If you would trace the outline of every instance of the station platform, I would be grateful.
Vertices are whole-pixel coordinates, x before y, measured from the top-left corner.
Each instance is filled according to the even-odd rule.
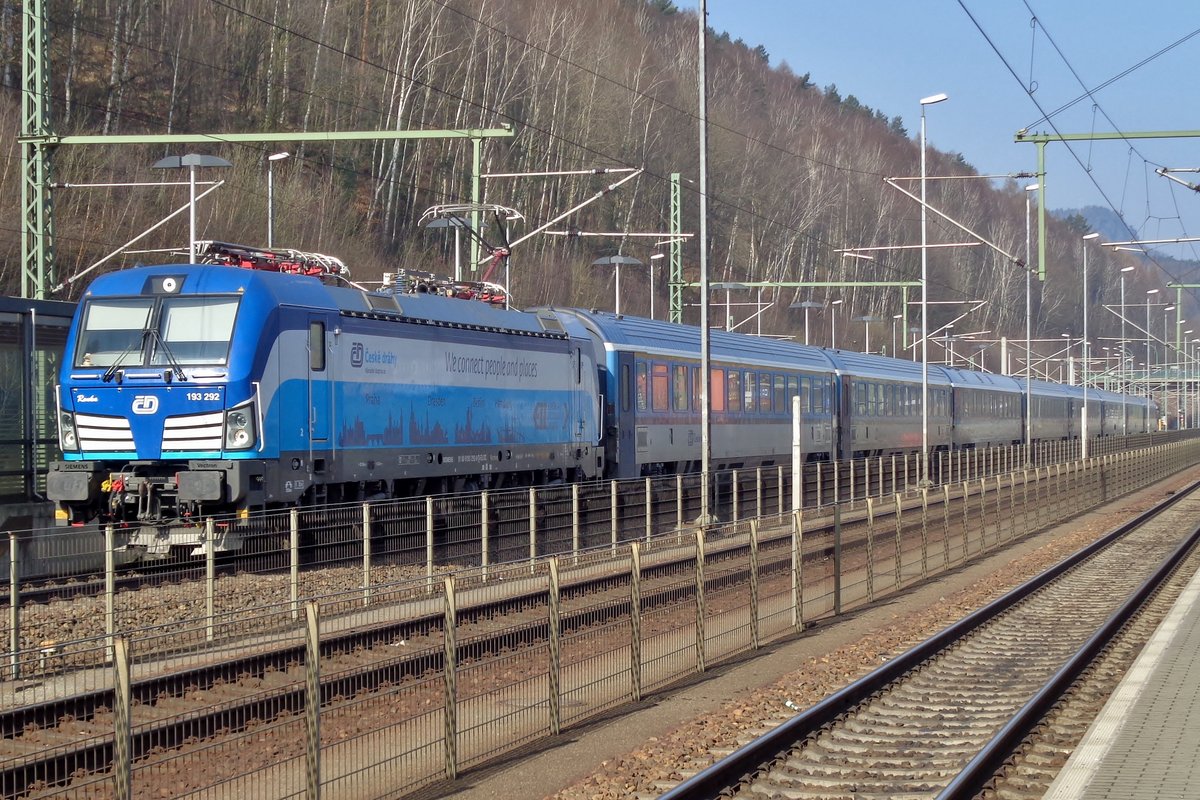
[[[1045,796],[1054,800],[1135,800],[1142,798],[1195,800],[1200,797],[1200,574],[1195,575],[1073,753]]]

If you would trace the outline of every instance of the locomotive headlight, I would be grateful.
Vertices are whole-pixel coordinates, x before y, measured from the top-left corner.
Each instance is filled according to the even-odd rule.
[[[75,427],[73,414],[69,412],[60,412],[59,423],[59,427],[60,445],[63,451],[76,450],[78,446],[78,442]]]
[[[253,447],[256,443],[256,433],[254,421],[253,405],[248,403],[226,412],[225,423],[225,449],[247,449]]]

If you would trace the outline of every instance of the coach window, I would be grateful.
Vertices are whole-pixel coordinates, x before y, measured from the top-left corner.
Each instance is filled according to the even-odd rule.
[[[724,369],[719,369],[713,368],[710,373],[709,398],[711,402],[711,410],[714,412],[725,412],[726,401],[725,374]]]
[[[637,392],[636,399],[638,411],[644,411],[648,410],[649,404],[649,388],[648,367],[646,363],[640,361],[636,364],[637,380]]]
[[[325,322],[310,322],[309,334],[310,371],[323,371],[325,367]]]
[[[699,367],[694,366],[690,367],[691,379],[691,390],[690,394],[692,411],[697,411],[701,410],[700,394],[702,386],[700,382],[699,371]]]
[[[672,390],[673,410],[678,411],[688,411],[688,367],[685,365],[672,365]]]
[[[652,407],[654,411],[669,411],[669,376],[668,365],[663,363],[654,363],[652,367]]]
[[[757,377],[755,372],[748,371],[744,373],[743,387],[744,399],[743,407],[746,412],[753,413],[757,410]]]
[[[789,396],[787,390],[787,378],[783,375],[773,375],[773,394],[774,398],[773,405],[776,413],[790,413]]]
[[[797,376],[788,376],[787,379],[786,409],[787,413],[791,413],[792,402],[792,398],[800,393],[800,382]],[[802,399],[801,410],[805,411]]]
[[[727,397],[727,411],[732,412],[740,412],[742,409],[741,374],[740,370],[730,370],[726,371],[727,381],[726,391]]]

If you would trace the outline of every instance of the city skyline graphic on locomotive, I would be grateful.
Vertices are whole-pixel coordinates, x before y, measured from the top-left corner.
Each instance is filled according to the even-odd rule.
[[[151,557],[204,547],[203,516],[247,518],[252,512],[318,504],[699,471],[701,460],[699,328],[584,309],[507,309],[503,288],[406,272],[378,292],[348,284],[342,262],[326,256],[205,242],[202,263],[135,267],[100,276],[86,290],[71,326],[56,396],[62,460],[51,465],[46,486],[60,525],[114,524],[120,548]],[[801,396],[803,449],[809,461],[920,450],[921,368],[912,362],[713,330],[710,375],[712,469],[791,464],[791,397]],[[930,365],[930,448],[937,449],[1021,443],[1025,384],[1015,378]],[[1034,440],[1077,437],[1083,389],[1035,381],[1032,387]],[[1143,432],[1157,413],[1148,399],[1090,389],[1091,430],[1100,435]],[[239,550],[238,524],[216,526],[216,550]]]

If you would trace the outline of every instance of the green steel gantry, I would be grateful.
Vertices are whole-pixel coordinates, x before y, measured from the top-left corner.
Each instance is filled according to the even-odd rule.
[[[1024,130],[1020,130],[1013,136],[1016,143],[1033,143],[1037,145],[1037,164],[1036,175],[1039,184],[1038,193],[1038,276],[1040,281],[1045,281],[1046,273],[1046,188],[1045,145],[1050,142],[1093,141],[1166,138],[1191,138],[1200,137],[1200,131],[1121,132],[1077,134],[1031,134]]]
[[[261,142],[310,142],[450,138],[471,139],[473,147],[471,203],[480,204],[481,145],[484,138],[513,137],[513,127],[404,131],[369,131],[278,133],[244,133],[56,136],[52,130],[49,111],[48,27],[45,16],[47,0],[26,0],[23,7],[23,50],[22,131],[19,140],[22,157],[22,297],[44,298],[55,280],[53,264],[53,203],[51,191],[51,154],[56,147],[70,145],[166,144],[171,143],[212,144]],[[478,210],[472,214],[472,228],[479,230],[479,214]]]

